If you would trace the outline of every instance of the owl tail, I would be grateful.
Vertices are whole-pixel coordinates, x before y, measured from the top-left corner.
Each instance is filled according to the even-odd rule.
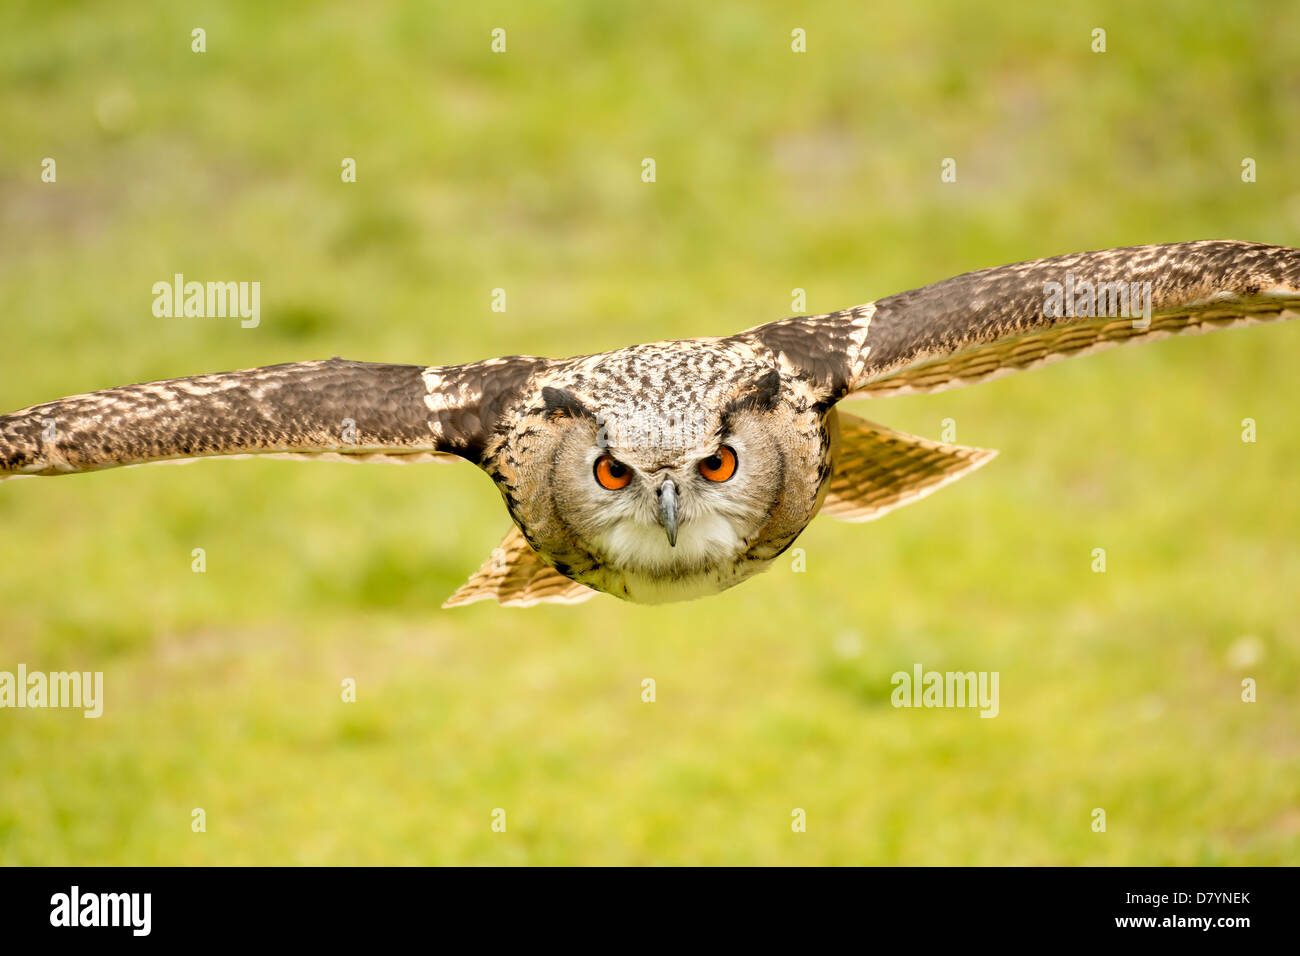
[[[524,607],[540,603],[578,603],[596,595],[596,591],[565,577],[544,563],[517,528],[512,527],[493,554],[470,579],[443,604],[444,609],[494,598],[500,605]]]
[[[839,440],[830,487],[820,513],[843,521],[862,522],[873,520],[896,508],[917,500],[975,470],[993,458],[997,451],[935,442],[880,426],[839,411]]]

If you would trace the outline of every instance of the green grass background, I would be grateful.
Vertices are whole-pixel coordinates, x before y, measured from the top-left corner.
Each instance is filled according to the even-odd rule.
[[[772,864],[1278,864],[1300,860],[1299,323],[1128,348],[954,393],[854,403],[851,412],[933,438],[952,417],[959,442],[1002,449],[994,464],[932,498],[865,526],[819,520],[803,535],[807,573],[780,563],[768,574],[710,601],[645,609],[602,596],[580,607],[439,609],[509,527],[490,481],[468,466],[369,467],[272,461],[214,461],[0,486],[0,668],[104,670],[105,714],[0,710],[0,862],[12,864]],[[0,409],[129,382],[317,357],[447,364],[507,353],[574,355],[652,339],[726,333],[790,313],[791,289],[806,288],[808,312],[837,309],[986,265],[1113,245],[1214,237],[1300,244],[1300,7],[1287,3],[645,4],[488,3],[7,3],[0,10]],[[1001,716],[891,708],[889,676],[913,666],[1001,672]],[[152,317],[150,286],[173,275],[262,282],[262,323]],[[359,182],[340,183],[342,157],[357,158]],[[1258,703],[1239,701],[1242,677],[1258,680]],[[492,28],[507,29],[507,54],[489,53]],[[43,157],[57,159],[57,184],[39,182]],[[207,53],[190,52],[191,28],[207,29]],[[942,158],[957,159],[958,182],[940,183]],[[1092,548],[1107,549],[1108,573],[1091,573]],[[657,159],[658,182],[640,181],[642,157]],[[1107,29],[1107,53],[1090,52],[1092,28]],[[1258,161],[1258,182],[1240,181],[1242,157]],[[793,28],[807,30],[807,54],[790,52]],[[508,290],[507,313],[489,311],[495,287]],[[207,550],[207,574],[190,572],[195,547]],[[1258,442],[1239,440],[1245,417],[1258,421]],[[355,705],[339,700],[346,677],[359,682]],[[657,680],[657,703],[640,702],[645,677]],[[791,832],[792,809],[807,811],[807,833]],[[194,807],[207,811],[207,832],[190,831]],[[496,807],[507,810],[507,832],[490,832]],[[1107,811],[1107,832],[1091,831],[1094,807]]]

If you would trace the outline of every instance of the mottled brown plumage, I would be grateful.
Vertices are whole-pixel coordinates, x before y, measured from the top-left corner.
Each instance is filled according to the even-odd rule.
[[[720,591],[765,568],[792,543],[818,510],[846,520],[868,520],[928,493],[986,462],[993,453],[932,442],[836,414],[840,399],[938,390],[981,381],[1114,345],[1296,317],[1300,310],[1300,250],[1254,243],[1210,241],[1104,250],[985,269],[839,312],[775,321],[731,336],[655,343],[562,360],[517,356],[448,367],[381,365],[332,359],[126,386],[45,403],[0,418],[0,477],[65,474],[146,462],[220,455],[279,455],[377,461],[467,459],[492,476],[518,529],[449,604],[492,598],[506,604],[581,600],[594,588],[637,601],[677,600]]]

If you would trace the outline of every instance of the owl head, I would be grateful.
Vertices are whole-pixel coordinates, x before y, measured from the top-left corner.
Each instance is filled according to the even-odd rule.
[[[542,386],[532,423],[514,436],[515,461],[528,462],[532,474],[515,476],[506,505],[534,548],[560,572],[585,584],[645,603],[685,599],[728,587],[766,566],[792,541],[814,515],[829,474],[830,437],[823,413],[786,395],[778,371],[760,366],[739,369],[717,380],[659,381],[654,388],[583,390],[580,383]]]

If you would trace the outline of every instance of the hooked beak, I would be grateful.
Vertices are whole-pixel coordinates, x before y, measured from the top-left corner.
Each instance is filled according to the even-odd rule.
[[[678,501],[675,484],[671,479],[666,479],[657,491],[659,507],[659,520],[666,532],[670,546],[675,547],[678,528]]]

